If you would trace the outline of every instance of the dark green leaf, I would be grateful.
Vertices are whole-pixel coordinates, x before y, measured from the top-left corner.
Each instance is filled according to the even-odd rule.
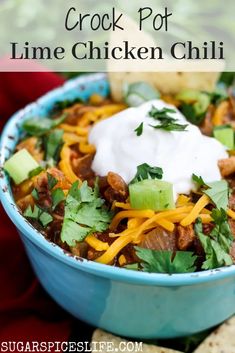
[[[84,181],[80,188],[78,182],[75,182],[72,186],[66,198],[65,209],[65,214],[62,228],[61,237],[62,241],[67,243],[68,245],[73,246],[76,244],[76,241],[83,241],[86,236],[92,233],[97,232],[101,232],[107,229],[113,215],[108,211],[104,205],[104,201],[97,194],[98,191],[97,186],[93,189],[88,186],[86,181]]]
[[[52,190],[54,187],[58,182],[58,180],[53,176],[49,173],[47,173],[48,183],[49,190]]]
[[[38,167],[31,171],[28,176],[30,177],[28,178],[31,178],[39,174],[43,171],[43,168],[40,166],[38,166]]]
[[[27,218],[33,219],[41,223],[42,226],[45,227],[50,223],[53,221],[53,217],[48,213],[43,210],[36,205],[35,205],[32,211],[31,206],[28,206],[23,215]]]
[[[54,210],[60,202],[64,201],[65,197],[63,190],[60,188],[56,188],[58,189],[53,190],[51,194],[52,200],[52,209]]]
[[[207,188],[207,184],[206,184],[201,176],[197,176],[194,174],[192,175],[192,179],[199,187],[203,187],[206,186]]]
[[[160,110],[153,106],[150,112],[149,111],[149,116],[154,119],[159,121],[159,124],[154,126],[155,125],[149,125],[152,127],[156,129],[162,129],[166,131],[185,131],[186,127],[188,126],[187,124],[183,125],[178,123],[176,119],[170,116],[169,114],[173,114],[177,112],[176,111],[172,109],[166,108],[162,108],[164,109]]]
[[[25,217],[38,220],[40,213],[40,209],[36,206],[35,205],[33,209],[32,210],[31,206],[28,206],[26,210],[25,210],[23,214]]]
[[[209,189],[204,190],[204,193],[208,196],[209,196],[212,201],[218,209],[222,209],[221,208],[226,210],[228,207],[229,191],[228,182],[225,180],[219,180],[221,181],[212,182],[207,184],[208,188]]]
[[[203,121],[205,117],[205,112],[198,115],[194,105],[183,103],[180,109],[182,113],[186,118],[188,121],[195,125],[200,125]]]
[[[194,272],[196,269],[195,265],[194,265],[197,258],[192,252],[177,251],[174,256],[173,251],[158,251],[139,247],[135,247],[137,256],[143,261],[142,265],[144,272],[159,273],[166,273],[170,274],[177,273],[183,273]]]
[[[48,213],[46,212],[42,212],[39,217],[39,220],[43,227],[45,227],[50,223],[53,221],[53,217]]]
[[[218,88],[217,90],[209,94],[212,105],[213,104],[217,105],[223,101],[228,99],[229,97],[226,90],[221,88]]]
[[[35,200],[38,200],[39,198],[38,190],[35,188],[32,190],[31,196],[32,195]]]
[[[141,136],[143,132],[143,122],[133,131],[135,131],[137,136]]]
[[[56,129],[51,132],[45,137],[45,160],[48,161],[53,161],[54,166],[57,162],[58,162],[59,158],[60,151],[63,144],[63,138],[62,140],[63,134],[63,130],[57,129]]]
[[[162,168],[158,167],[152,167],[150,166],[146,163],[143,164],[138,166],[137,168],[137,172],[135,176],[130,183],[131,184],[147,179],[162,179],[163,173],[163,172]]]
[[[230,87],[235,81],[235,72],[223,72],[220,77],[219,82],[223,84],[228,87]]]
[[[62,110],[70,107],[77,103],[84,103],[84,99],[83,101],[81,98],[77,98],[73,100],[66,99],[66,100],[56,102],[53,108],[53,112],[60,111]]]
[[[227,216],[225,211],[216,209],[212,213],[212,217],[214,221],[215,226],[209,236],[203,233],[202,223],[200,219],[197,219],[195,226],[195,232],[199,239],[205,252],[206,259],[201,267],[204,269],[212,269],[224,266],[232,265],[233,262],[229,252],[233,239],[230,227],[227,221]]]
[[[41,136],[48,132],[63,122],[66,117],[66,114],[63,114],[62,116],[56,119],[44,118],[32,118],[25,121],[22,126],[23,130],[27,132],[29,134],[33,136]]]

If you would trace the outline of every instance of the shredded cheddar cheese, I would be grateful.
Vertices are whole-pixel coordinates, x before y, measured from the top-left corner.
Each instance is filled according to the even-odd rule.
[[[165,219],[161,219],[156,222],[156,223],[162,227],[163,228],[170,232],[172,232],[173,231],[175,227],[174,223],[169,221],[170,220]]]
[[[131,209],[131,207],[129,203],[126,203],[114,201],[113,206],[113,208],[117,207],[118,208],[126,209],[127,210]]]
[[[126,211],[122,211],[116,214],[113,219],[110,225],[110,229],[112,230],[116,229],[121,220],[126,218],[135,217],[146,218],[150,218],[154,216],[154,211],[150,210],[130,210]]]
[[[119,259],[118,260],[120,266],[121,266],[125,265],[127,261],[126,262],[126,257],[124,255],[120,255]]]
[[[73,171],[70,161],[70,149],[65,143],[61,151],[61,160],[59,163],[59,167],[66,177],[71,183],[73,183],[79,179]]]
[[[190,198],[185,195],[181,194],[180,196],[179,194],[176,204],[177,208],[178,207],[184,206],[189,203],[190,199]]]
[[[227,215],[233,219],[234,221],[235,219],[235,212],[233,210],[229,209],[227,211]]]
[[[94,235],[89,235],[85,238],[85,242],[97,251],[104,251],[108,249],[109,247],[108,243],[107,242],[103,242],[95,237]]]
[[[101,263],[106,264],[107,264],[111,263],[116,255],[127,245],[132,242],[133,238],[132,239],[132,235],[126,235],[128,236],[119,237],[115,240],[105,252],[104,254],[103,254],[94,261]]]
[[[88,130],[87,128],[83,128],[78,126],[75,126],[67,124],[62,123],[62,124],[59,125],[59,128],[63,129],[66,132],[72,132],[80,136],[87,136],[88,134]]]
[[[204,208],[210,201],[209,197],[208,196],[204,194],[197,202],[191,211],[180,223],[183,226],[187,226],[194,222],[199,215],[200,213]]]
[[[79,149],[82,153],[87,154],[91,154],[95,152],[96,150],[94,145],[93,147],[93,145],[86,142],[80,142],[79,147]]]

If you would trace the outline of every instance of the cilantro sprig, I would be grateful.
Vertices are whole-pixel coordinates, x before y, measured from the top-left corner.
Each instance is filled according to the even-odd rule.
[[[162,179],[163,173],[163,172],[162,168],[158,167],[154,167],[150,166],[146,163],[140,164],[142,165],[137,166],[137,172],[135,176],[131,181],[130,184],[131,184],[147,179]]]
[[[211,214],[213,221],[215,225],[213,229],[209,235],[204,234],[201,220],[197,219],[195,226],[195,232],[199,239],[205,252],[206,260],[203,262],[202,269],[208,270],[209,269],[214,269],[219,267],[232,265],[233,261],[229,253],[233,240],[233,236],[228,222],[227,217],[225,210],[221,209],[214,209]]]
[[[36,205],[35,204],[33,208],[30,207],[32,206],[29,205],[23,214],[26,218],[29,218],[38,221],[44,228],[53,221],[53,218],[50,213],[47,212],[42,209]]]
[[[49,131],[57,126],[62,123],[65,119],[67,115],[68,114],[62,114],[61,116],[55,119],[45,118],[32,118],[25,121],[22,126],[23,130],[27,132],[29,135],[34,136],[41,136],[49,132]]]
[[[63,139],[62,139],[64,131],[60,129],[55,129],[47,134],[44,138],[45,155],[45,159],[47,162],[47,164],[54,166],[58,161],[60,152],[63,145]]]
[[[143,132],[143,122],[141,122],[141,123],[134,131],[134,133],[135,131],[137,136],[141,136]]]
[[[222,209],[226,210],[228,208],[229,196],[229,188],[228,183],[226,180],[222,180],[208,183],[205,183],[205,182],[201,176],[197,176],[193,173],[192,179],[201,189],[203,193],[207,195],[218,209]]]
[[[61,234],[61,240],[71,246],[75,246],[76,241],[80,242],[84,240],[86,236],[95,232],[104,232],[108,227],[112,217],[111,213],[104,205],[104,200],[99,197],[99,192],[97,183],[93,189],[89,186],[85,180],[80,187],[77,181],[72,186],[66,198],[64,219]]]
[[[152,127],[156,129],[162,129],[166,131],[183,131],[187,128],[188,124],[179,124],[177,119],[173,118],[170,114],[175,114],[176,112],[174,109],[166,108],[161,109],[161,110],[153,106],[149,113],[149,116],[154,119],[159,121],[159,124],[155,125],[149,125]]]
[[[153,273],[166,273],[170,274],[177,273],[185,273],[194,272],[196,269],[195,262],[198,257],[191,252],[177,251],[175,254],[171,251],[158,251],[139,247],[135,247],[137,256],[142,260],[141,264],[143,271]]]

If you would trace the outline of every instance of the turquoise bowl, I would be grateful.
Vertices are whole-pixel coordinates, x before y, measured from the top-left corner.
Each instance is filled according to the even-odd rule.
[[[0,175],[0,195],[3,206],[20,234],[33,268],[41,283],[46,290],[57,303],[77,318],[118,335],[140,339],[167,338],[189,335],[204,330],[220,323],[235,313],[235,266],[220,269],[189,274],[151,274],[116,268],[69,255],[56,245],[48,241],[22,217],[13,200],[8,178],[1,168]],[[20,126],[23,121],[33,115],[44,117],[56,101],[66,99],[73,99],[77,97],[87,98],[95,92],[105,96],[109,94],[109,85],[105,75],[101,74],[96,74],[83,77],[70,81],[60,88],[53,91],[14,115],[7,124],[1,136],[0,149],[0,167],[10,155],[20,137]]]

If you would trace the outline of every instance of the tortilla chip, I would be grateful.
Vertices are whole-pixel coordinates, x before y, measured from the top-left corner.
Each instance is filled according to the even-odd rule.
[[[205,67],[205,62],[196,60],[189,61],[186,60],[178,65],[176,70],[172,71],[172,67],[176,68],[176,64],[165,54],[164,56],[165,60],[164,62],[166,66],[172,72],[164,72],[169,70],[163,68],[163,63],[160,64],[156,61],[148,61],[143,63],[143,60],[108,60],[108,65],[107,69],[110,83],[112,96],[115,101],[122,101],[122,90],[124,82],[131,83],[139,81],[144,81],[152,85],[163,94],[170,94],[175,95],[183,89],[189,88],[198,90],[213,91],[220,74],[220,72],[225,65],[219,61],[210,64],[213,68],[217,67],[216,72],[206,72]],[[128,41],[131,47],[141,47],[143,44],[147,47],[153,47],[156,45],[154,40],[150,33],[143,31],[139,31],[137,23],[133,19],[126,15],[122,19],[122,24],[123,28],[128,28],[128,30],[115,32],[115,31],[111,33],[110,42],[110,47],[120,46],[123,41]],[[210,65],[207,61],[206,66]],[[195,72],[190,71],[195,70]]]
[[[108,74],[111,88],[111,94],[113,99],[118,102],[122,101],[123,97],[122,91],[124,82],[131,83],[141,81],[147,82],[153,86],[159,91],[163,94],[169,94],[174,95],[182,90],[187,88],[206,91],[210,92],[214,90],[217,81],[219,77],[219,73],[217,72],[209,73],[211,72],[138,72],[111,72]]]
[[[203,341],[200,345],[194,352],[195,353],[235,353],[235,316],[232,317],[232,318],[227,321],[218,328]]]
[[[99,350],[99,352],[106,353],[110,353],[110,347],[104,345],[95,347],[96,343],[111,342],[112,344],[112,348],[113,352],[118,353],[129,353],[128,349],[127,348],[125,352],[123,349],[124,348],[122,343],[121,350],[119,349],[120,347],[120,343],[124,341],[124,343],[131,342],[106,332],[99,329],[96,329],[93,334],[91,343],[92,345],[92,352],[95,353],[98,348],[103,350]],[[142,349],[138,350],[139,353],[182,353],[182,352],[153,345],[144,344],[142,345]]]

